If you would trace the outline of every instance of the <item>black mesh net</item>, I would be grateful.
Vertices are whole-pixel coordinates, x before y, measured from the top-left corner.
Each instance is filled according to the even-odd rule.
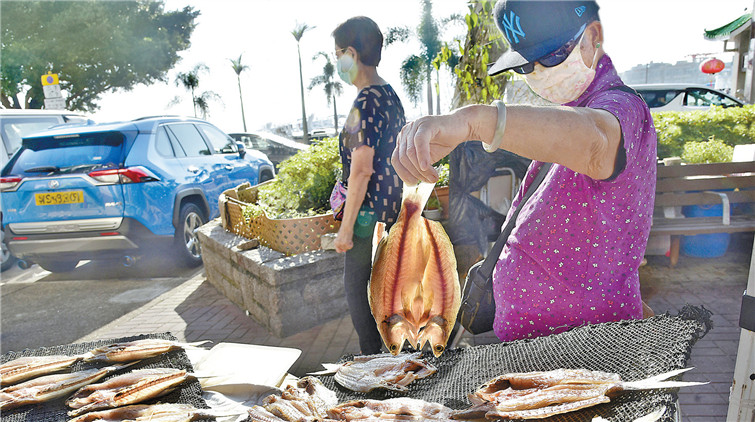
[[[677,316],[663,315],[642,320],[626,321],[583,326],[564,333],[535,339],[448,350],[438,359],[427,350],[422,356],[438,368],[438,372],[433,376],[416,381],[409,385],[408,397],[441,403],[453,409],[465,409],[470,406],[467,395],[489,380],[504,373],[554,370],[560,368],[581,368],[617,373],[626,381],[634,381],[685,367],[693,344],[711,328],[710,312],[705,309],[687,305]],[[632,421],[665,406],[666,410],[660,421],[674,421],[677,389],[625,392],[608,403],[546,419],[548,421],[590,421],[598,415],[613,422]],[[377,390],[365,394],[347,390],[336,383],[332,375],[320,376],[326,387],[336,391],[340,402],[359,399],[383,399],[403,396],[396,392]],[[352,360],[352,355],[342,357],[341,362]]]
[[[74,355],[83,353],[91,349],[119,342],[124,342],[148,338],[172,340],[178,340],[169,333],[159,333],[129,337],[33,349],[3,354],[0,358],[0,363],[4,363],[17,358],[28,356],[63,355]],[[29,421],[39,422],[54,421],[66,421],[70,419],[67,415],[68,408],[64,404],[68,396],[36,405],[30,405],[4,411],[0,415],[0,421],[14,422]],[[176,350],[153,358],[144,360],[134,365],[103,378],[96,383],[100,383],[128,371],[151,368],[170,368],[183,369],[193,373],[193,368],[184,350]],[[194,379],[189,379],[169,394],[143,403],[177,403],[190,404],[197,408],[209,408],[202,396],[202,390],[198,381]],[[108,366],[107,362],[78,362],[72,366],[71,371],[83,370]]]

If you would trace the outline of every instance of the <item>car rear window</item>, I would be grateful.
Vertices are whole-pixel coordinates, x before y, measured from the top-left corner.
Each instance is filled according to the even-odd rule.
[[[21,146],[22,138],[33,133],[47,129],[48,127],[61,123],[61,118],[54,116],[3,116],[0,120],[0,133],[9,155],[15,152]]]
[[[67,138],[40,138],[24,139],[20,152],[6,169],[4,175],[37,176],[56,174],[86,173],[96,169],[118,168],[123,160],[123,150],[124,138],[123,134],[116,132],[108,132],[80,135]]]

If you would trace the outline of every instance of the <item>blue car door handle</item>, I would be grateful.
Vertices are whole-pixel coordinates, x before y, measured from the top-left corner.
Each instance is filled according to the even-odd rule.
[[[230,164],[226,164],[225,167],[225,169],[229,171],[233,170],[234,166]]]

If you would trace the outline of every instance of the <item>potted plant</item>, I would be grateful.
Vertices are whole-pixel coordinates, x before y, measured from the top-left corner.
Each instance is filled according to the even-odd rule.
[[[708,141],[698,142],[688,142],[684,144],[684,149],[681,159],[688,164],[701,164],[721,162],[732,162],[733,148],[711,135]],[[712,233],[686,236],[682,236],[680,244],[681,251],[686,255],[694,257],[707,258],[718,257],[725,254],[730,241],[730,233]],[[711,205],[691,205],[682,207],[682,214],[688,217],[723,217],[723,204],[713,204]]]
[[[433,220],[440,220],[442,217],[442,207],[439,199],[436,195],[432,195],[429,199],[422,214],[427,218]]]
[[[436,182],[436,186],[434,190],[434,196],[438,198],[440,205],[439,207],[442,212],[441,218],[446,219],[450,216],[448,215],[449,209],[449,164],[447,163],[440,163],[435,167],[439,176],[439,180]]]

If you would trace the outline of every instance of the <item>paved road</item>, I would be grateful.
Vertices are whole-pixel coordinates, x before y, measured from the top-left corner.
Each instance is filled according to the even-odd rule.
[[[133,266],[127,268],[112,262],[83,262],[71,273],[55,274],[46,271],[35,265],[26,271],[14,268],[2,273],[0,277],[0,353],[17,350],[70,343],[132,311],[196,275],[203,268],[191,269],[181,268],[168,259],[156,257],[143,259]]]

